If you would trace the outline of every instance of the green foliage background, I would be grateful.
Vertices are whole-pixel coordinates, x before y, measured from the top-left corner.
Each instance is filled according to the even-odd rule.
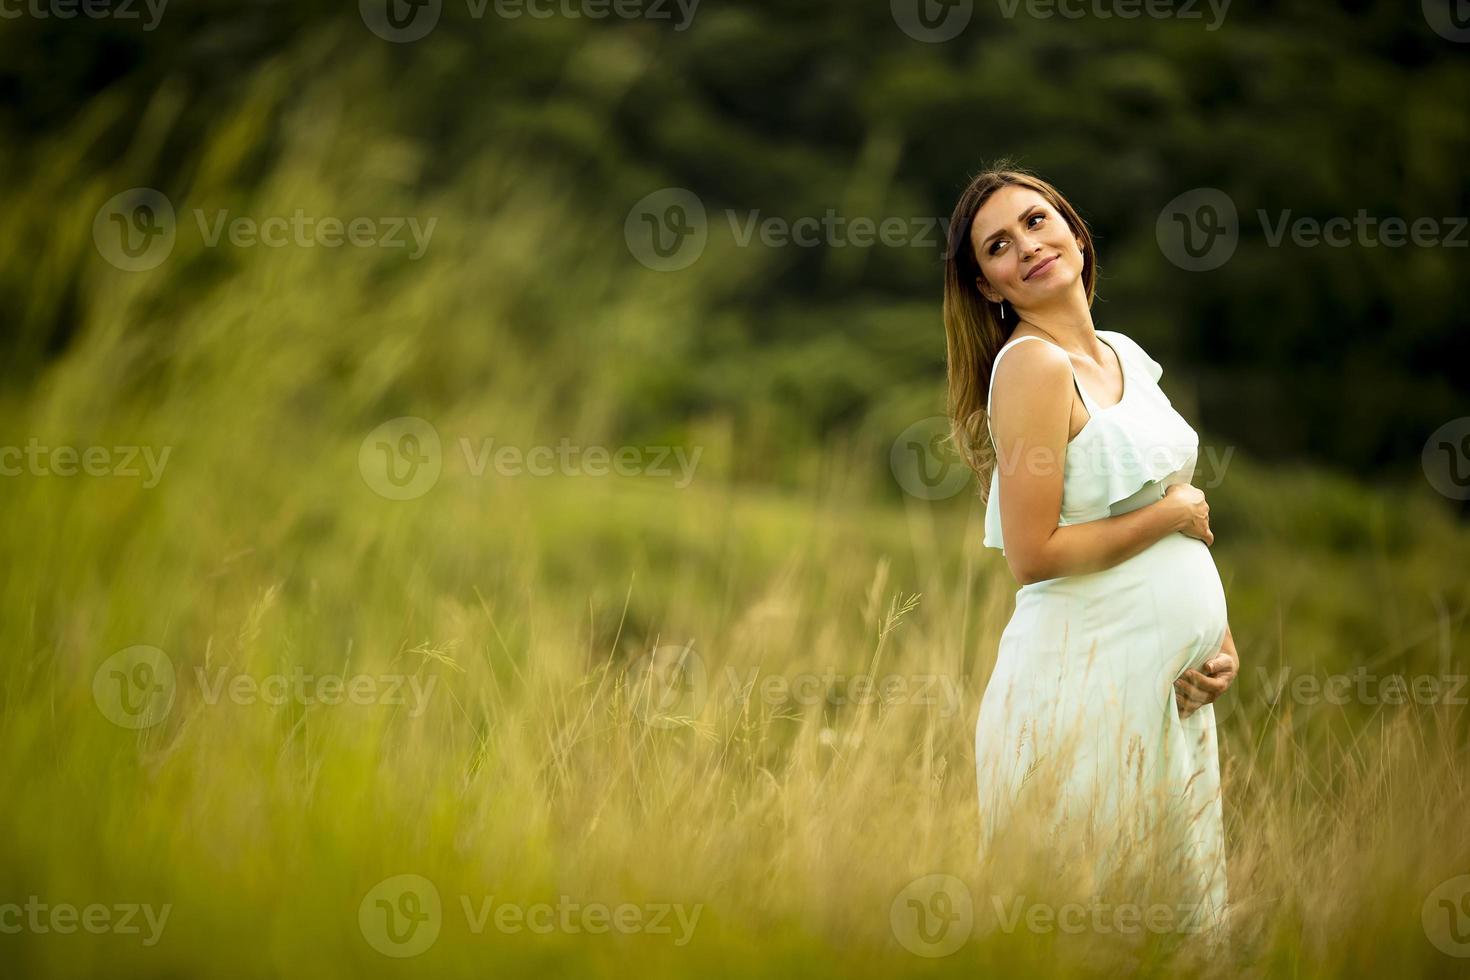
[[[122,20],[0,20],[0,401],[6,444],[171,447],[163,481],[25,475],[0,479],[0,745],[0,897],[173,902],[167,941],[145,950],[118,936],[0,935],[0,957],[19,975],[507,975],[752,974],[890,976],[926,965],[893,944],[887,909],[899,887],[937,869],[974,873],[973,722],[1015,585],[998,553],[982,549],[974,493],[931,504],[903,494],[888,468],[896,434],[944,406],[939,248],[744,248],[723,215],[945,218],[969,171],[1009,154],[1061,186],[1096,229],[1103,271],[1097,325],[1129,333],[1165,365],[1164,387],[1204,438],[1218,562],[1245,668],[1222,732],[1232,884],[1244,925],[1233,958],[1198,965],[1200,975],[1452,974],[1456,961],[1430,943],[1420,909],[1435,887],[1470,868],[1465,707],[1273,701],[1269,677],[1464,673],[1470,531],[1419,466],[1427,435],[1470,404],[1461,249],[1269,247],[1253,215],[1449,217],[1467,214],[1470,51],[1431,32],[1415,4],[1238,3],[1216,31],[1197,21],[1006,17],[985,3],[954,42],[926,45],[904,35],[886,3],[702,3],[687,31],[657,21],[477,18],[452,2],[429,37],[397,46],[372,35],[353,3],[173,1],[155,31]],[[364,892],[405,870],[430,876],[446,894],[707,902],[698,948],[685,956],[655,938],[446,936],[421,960],[391,963],[366,945],[354,919]],[[127,732],[98,713],[90,684],[108,655],[137,643],[165,649],[185,679],[197,670],[410,672],[438,678],[445,693],[426,713],[208,703],[188,684],[160,726]],[[714,672],[892,669],[955,679],[963,711],[720,703],[671,730],[653,730],[630,709],[625,673],[654,646],[692,642]],[[494,479],[467,473],[458,439],[510,444],[673,445],[704,450],[690,488],[650,479]],[[195,215],[287,216],[435,218],[429,250],[207,247]],[[1014,944],[973,941],[934,974],[1178,973],[1168,942],[1102,953],[1031,935]],[[1226,190],[1243,217],[1236,256],[1212,273],[1180,271],[1161,253],[1153,227],[1166,201],[1202,185]],[[422,499],[392,502],[373,493],[357,463],[365,435],[404,414],[431,419],[445,441],[444,476]],[[623,223],[636,200],[673,185],[697,192],[712,218],[704,255],[679,273],[648,270],[628,251]],[[122,273],[98,254],[91,223],[106,200],[133,186],[162,190],[179,216],[174,250],[156,270]]]
[[[1450,218],[1470,212],[1463,162],[1470,153],[1467,50],[1433,33],[1420,13],[1393,3],[1233,5],[1213,31],[1207,7],[1198,19],[1003,16],[1004,6],[979,4],[963,34],[946,44],[919,43],[898,30],[886,3],[704,3],[684,31],[668,20],[473,17],[467,4],[446,3],[438,27],[418,43],[390,44],[369,33],[352,4],[196,2],[171,5],[152,32],[125,21],[12,19],[0,35],[5,234],[0,303],[9,313],[7,375],[22,387],[87,339],[98,260],[78,219],[127,186],[156,186],[178,206],[260,215],[273,186],[285,211],[371,213],[376,208],[438,216],[440,240],[419,266],[384,265],[334,301],[333,320],[354,324],[336,371],[301,373],[312,389],[350,378],[377,334],[358,314],[392,306],[410,279],[443,274],[461,280],[432,306],[396,316],[381,329],[405,338],[399,391],[453,399],[487,382],[489,348],[503,367],[575,351],[555,385],[561,412],[595,403],[612,433],[634,438],[711,410],[802,443],[848,429],[895,400],[932,407],[943,364],[938,247],[739,248],[722,215],[946,218],[966,175],[986,161],[1009,154],[1059,184],[1097,230],[1103,274],[1098,323],[1134,335],[1197,400],[1201,428],[1267,458],[1306,457],[1356,472],[1408,475],[1428,433],[1463,410],[1470,388],[1460,284],[1467,251],[1444,247],[1269,247],[1257,216]],[[632,202],[665,185],[694,190],[711,214],[712,244],[693,272],[657,275],[631,260],[620,231]],[[1203,185],[1227,191],[1241,212],[1240,248],[1220,270],[1186,273],[1165,260],[1153,233],[1160,207],[1179,193]],[[158,357],[188,325],[189,302],[231,276],[239,258],[204,254],[172,260],[157,300],[125,330],[137,358]],[[555,247],[475,260],[460,248],[513,210],[536,213]],[[278,184],[303,151],[313,139],[314,184]],[[758,440],[743,467],[782,473],[781,452]],[[668,317],[618,317],[619,298],[637,297]],[[372,265],[364,256],[338,256],[337,267]],[[310,346],[321,329],[291,331]]]

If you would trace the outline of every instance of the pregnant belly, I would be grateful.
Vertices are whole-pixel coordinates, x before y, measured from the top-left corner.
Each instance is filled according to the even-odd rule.
[[[1030,648],[1033,666],[1056,657],[1065,662],[1065,674],[1072,675],[1079,667],[1079,654],[1087,658],[1089,674],[1099,670],[1113,678],[1167,686],[1186,669],[1198,667],[1219,649],[1228,620],[1223,586],[1208,545],[1197,539],[1172,532],[1129,560],[1099,572],[1059,578],[1024,586],[1017,595],[1017,613],[1013,622],[1034,641],[1014,645]]]
[[[1137,564],[1132,573],[1143,576],[1151,588],[1157,612],[1158,637],[1166,671],[1176,676],[1188,668],[1197,668],[1218,650],[1227,627],[1227,608],[1223,586],[1209,547],[1198,539],[1174,532],[1122,565]]]

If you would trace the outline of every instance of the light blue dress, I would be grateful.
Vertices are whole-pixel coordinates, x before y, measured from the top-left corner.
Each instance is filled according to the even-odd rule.
[[[1208,704],[1181,721],[1175,705],[1173,683],[1187,668],[1197,668],[1220,649],[1227,626],[1226,596],[1208,545],[1195,538],[1172,532],[1137,555],[1105,570],[1026,584],[1019,589],[980,708],[976,734],[976,761],[983,850],[1003,847],[1006,819],[1026,793],[1044,785],[1061,786],[1060,799],[1049,803],[1054,820],[1094,830],[1091,858],[1099,876],[1117,867],[1130,835],[1171,841],[1170,860],[1196,894],[1200,916],[1211,927],[1223,924],[1227,897],[1214,706]],[[1192,479],[1198,455],[1198,437],[1157,384],[1163,370],[1138,344],[1117,331],[1099,330],[1096,334],[1115,351],[1124,371],[1123,397],[1114,405],[1100,408],[1073,374],[1090,419],[1065,450],[1059,526],[1107,518],[1159,501],[1168,486]],[[1000,467],[1025,463],[999,454],[987,504],[984,545],[1002,549]],[[1037,337],[1020,337],[1001,347],[995,365],[1014,346]],[[1032,825],[1013,829],[1023,835],[1047,832]]]

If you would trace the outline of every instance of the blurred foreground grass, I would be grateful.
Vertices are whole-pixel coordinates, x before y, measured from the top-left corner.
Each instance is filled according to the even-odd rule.
[[[431,200],[404,200],[402,174],[421,165],[410,148],[373,141],[334,81],[302,91],[275,170],[247,194],[236,183],[262,109],[250,100],[220,128],[176,202],[272,214],[416,213],[449,215],[420,265],[351,250],[211,250],[184,234],[159,270],[125,275],[101,262],[86,234],[97,207],[149,163],[148,139],[107,178],[84,179],[88,126],[107,126],[105,99],[29,191],[3,192],[21,220],[77,231],[47,237],[56,269],[83,268],[78,336],[29,391],[6,395],[7,445],[168,448],[160,479],[25,473],[0,480],[6,525],[0,574],[1,901],[170,907],[158,936],[19,928],[0,913],[0,954],[13,976],[408,975],[738,975],[1046,974],[1084,969],[1172,976],[1193,951],[1176,937],[975,928],[948,957],[923,958],[900,942],[903,890],[928,874],[953,874],[972,894],[978,919],[991,908],[990,869],[975,862],[973,722],[1014,588],[999,554],[980,548],[980,505],[967,493],[931,505],[899,494],[885,468],[895,434],[937,408],[938,390],[894,393],[824,447],[784,429],[778,415],[653,417],[636,409],[641,392],[673,371],[705,298],[759,280],[760,254],[711,251],[688,275],[664,276],[608,259],[608,236],[525,162],[488,156],[476,180]],[[1261,469],[1237,453],[1210,499],[1243,674],[1221,714],[1231,892],[1240,914],[1234,949],[1191,968],[1207,975],[1454,974],[1470,928],[1464,893],[1435,889],[1470,870],[1463,673],[1470,536],[1426,487],[1367,487],[1315,472]],[[476,475],[462,447],[674,445],[701,452],[694,478]],[[699,909],[686,934],[671,915],[669,933],[475,928],[487,900],[525,907],[580,902]],[[390,500],[362,456],[371,432],[400,415],[428,418],[441,439],[439,480],[414,499]],[[1303,690],[1272,697],[1281,669],[1316,682],[1358,671],[1444,680],[1432,702],[1395,704],[1379,682],[1337,704]],[[272,703],[235,679],[366,677],[375,703]],[[161,679],[162,660],[108,660],[137,645],[161,650],[176,679],[145,728],[118,706]],[[381,954],[388,915],[430,916],[438,936],[412,959]],[[655,698],[670,656],[703,666],[703,685]],[[441,911],[375,889],[403,874],[432,881]],[[907,695],[863,705],[856,675],[899,678]],[[254,82],[260,103],[282,98],[283,80],[267,72]]]
[[[358,467],[359,434],[320,442],[321,451],[237,453],[176,421],[176,454],[156,489],[112,477],[6,479],[4,737],[0,860],[8,899],[171,905],[157,944],[136,935],[0,935],[15,975],[393,975],[401,965],[372,949],[358,921],[360,904],[379,881],[408,873],[429,879],[442,897],[442,932],[400,972],[588,975],[786,972],[839,976],[1013,971],[1040,976],[1057,963],[1170,974],[1166,935],[1139,947],[1114,935],[982,934],[932,964],[901,948],[889,916],[900,890],[928,873],[954,874],[987,906],[987,871],[974,860],[973,722],[1013,587],[1001,561],[977,547],[979,513],[965,495],[945,505],[869,503],[861,468],[832,459],[829,478],[802,495],[697,479],[682,491],[651,477],[472,477],[447,458],[438,484],[418,500],[388,501],[371,490]],[[1468,870],[1464,704],[1270,703],[1267,673],[1456,674],[1464,630],[1466,537],[1431,505],[1353,492],[1361,546],[1261,532],[1245,491],[1223,508],[1217,549],[1246,670],[1221,721],[1232,895],[1241,915],[1236,952],[1206,970],[1334,975],[1411,968],[1424,976],[1459,965],[1433,945],[1420,914],[1436,885]],[[700,909],[688,935],[473,930],[469,911],[494,903],[673,904]],[[116,724],[93,679],[111,654],[142,643],[162,649],[177,672],[175,695],[157,725],[134,731]],[[411,677],[399,703],[318,704],[219,694],[220,678],[299,673]],[[1240,476],[1278,508],[1259,520],[1329,521],[1331,494],[1308,477]],[[648,700],[645,653],[689,648],[704,668],[704,688]],[[864,706],[851,676],[900,677],[908,694]],[[1374,535],[1374,518],[1404,507],[1400,539]],[[820,677],[808,690],[746,684]]]

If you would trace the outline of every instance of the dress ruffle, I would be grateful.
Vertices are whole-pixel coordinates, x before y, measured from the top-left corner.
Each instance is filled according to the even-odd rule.
[[[1124,399],[1115,405],[1097,411],[1067,448],[1063,469],[1063,491],[1059,527],[1113,516],[1114,508],[1126,501],[1141,506],[1161,496],[1165,487],[1192,479],[1198,455],[1198,435],[1174,408],[1157,383],[1163,367],[1130,338],[1115,331],[1100,331],[1125,360]],[[985,517],[983,545],[1004,550],[1000,516],[999,470],[993,472]],[[1158,485],[1157,494],[1142,493],[1149,485]]]

